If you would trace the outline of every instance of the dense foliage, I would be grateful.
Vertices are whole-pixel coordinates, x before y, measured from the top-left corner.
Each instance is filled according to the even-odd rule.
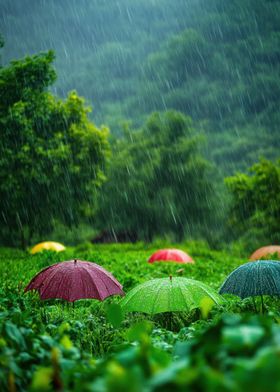
[[[267,201],[278,188],[267,183],[267,193],[254,191],[255,202],[248,193],[245,197],[251,198],[245,213],[235,200],[228,232],[224,230],[223,224],[227,214],[228,198],[223,185],[223,177],[233,173],[236,168],[244,171],[261,157],[279,158],[278,133],[279,107],[279,1],[236,0],[228,4],[227,0],[149,1],[145,0],[101,3],[82,0],[79,5],[74,1],[7,1],[0,1],[4,34],[7,42],[3,54],[4,61],[18,55],[53,47],[57,50],[56,66],[60,76],[53,88],[60,96],[75,86],[96,108],[96,119],[112,124],[112,131],[116,138],[111,138],[113,151],[108,180],[98,196],[95,189],[104,181],[104,168],[108,150],[105,127],[98,130],[88,119],[88,110],[78,95],[72,92],[64,102],[54,97],[46,90],[55,82],[55,73],[51,65],[53,54],[37,55],[15,62],[1,70],[1,127],[3,131],[1,175],[5,177],[1,185],[1,237],[8,243],[14,243],[15,232],[21,232],[23,242],[34,233],[41,235],[50,231],[55,221],[70,226],[89,216],[94,230],[100,230],[100,240],[148,240],[163,235],[180,240],[185,237],[203,237],[213,244],[239,237],[254,238],[246,244],[249,248],[257,241],[266,242],[277,241],[279,216],[276,210],[268,212]],[[234,199],[239,200],[235,185],[229,185]],[[23,33],[28,39],[19,47]],[[24,8],[31,10],[22,18]],[[206,143],[199,142],[203,133]],[[133,123],[124,122],[129,117]],[[206,158],[214,170],[210,170]],[[22,139],[16,137],[20,131]],[[45,12],[47,6],[52,12]],[[157,114],[149,115],[155,109]]]
[[[89,391],[143,391],[175,390],[236,391],[251,388],[260,391],[277,391],[279,368],[279,317],[278,300],[266,298],[264,303],[271,313],[264,318],[253,314],[255,310],[251,298],[242,302],[237,298],[227,298],[228,304],[221,308],[214,308],[204,314],[204,320],[199,312],[166,314],[150,317],[134,314],[127,315],[119,328],[114,328],[107,317],[110,304],[118,302],[117,298],[108,299],[103,303],[92,300],[83,300],[76,302],[74,308],[60,300],[39,301],[36,294],[23,294],[23,289],[33,275],[41,269],[55,262],[75,257],[94,261],[111,271],[123,284],[126,292],[139,283],[154,277],[182,274],[187,277],[198,279],[218,289],[227,274],[246,260],[246,253],[242,253],[242,259],[235,254],[211,251],[202,243],[189,243],[180,246],[191,254],[196,261],[196,265],[187,265],[178,272],[178,264],[167,263],[147,264],[147,258],[156,248],[175,245],[159,243],[148,246],[139,243],[134,245],[93,246],[86,243],[57,255],[49,252],[31,256],[24,252],[2,248],[0,254],[0,389],[11,391],[17,390],[48,391],[54,390]],[[267,379],[271,380],[267,390]]]
[[[212,156],[216,162],[226,167],[228,172],[233,167],[244,167],[249,162],[253,163],[260,153],[270,156],[278,157],[278,153],[271,145],[272,141],[278,145],[277,136],[279,129],[279,103],[280,97],[279,82],[280,60],[279,44],[280,40],[279,21],[280,1],[268,1],[264,3],[259,1],[235,1],[231,2],[218,0],[218,1],[202,1],[200,5],[203,9],[199,15],[189,23],[187,29],[171,37],[159,50],[148,57],[145,75],[149,78],[148,89],[146,83],[143,92],[143,104],[147,108],[158,108],[171,107],[189,114],[194,120],[205,121],[204,127],[209,131],[210,148],[214,148]],[[214,134],[218,129],[220,134]],[[261,144],[258,138],[262,138]]]
[[[108,1],[104,2],[84,0],[77,2],[73,0],[0,0],[2,28],[7,44],[4,50],[4,61],[30,53],[53,48],[57,54],[56,66],[60,77],[55,86],[57,93],[61,95],[74,88],[95,106],[95,119],[109,125],[115,134],[119,131],[124,118],[130,118],[137,127],[142,125],[146,115],[153,111],[176,109],[190,116],[204,128],[208,136],[208,156],[218,164],[223,173],[231,174],[234,169],[244,170],[249,165],[253,164],[260,155],[278,159],[279,139],[277,135],[279,124],[279,67],[280,55],[279,48],[280,0],[235,0],[230,2],[226,0],[138,0]]]
[[[225,180],[228,187],[232,195],[232,202],[229,220],[230,227],[234,227],[233,232],[245,240],[247,244],[252,245],[259,243],[276,243],[279,241],[280,201],[280,161],[274,163],[263,158],[261,161],[253,165],[249,170],[249,174],[239,173]]]
[[[88,108],[84,106],[84,101],[74,92],[70,93],[65,101],[56,98],[48,91],[48,87],[54,82],[56,75],[52,65],[54,55],[52,51],[12,62],[9,66],[0,68],[0,128],[1,132],[0,155],[0,240],[10,244],[17,244],[20,237],[22,246],[26,246],[26,239],[30,240],[35,233],[42,235],[50,232],[53,228],[54,220],[59,220],[70,227],[80,222],[82,218],[92,215],[95,207],[95,190],[104,180],[104,170],[109,150],[107,138],[108,130],[104,127],[98,129],[88,118]]]
[[[180,241],[187,236],[194,235],[210,235],[206,227],[214,217],[213,210],[214,203],[213,198],[214,191],[211,183],[209,165],[201,153],[201,139],[194,130],[191,119],[181,113],[173,111],[168,111],[164,113],[154,113],[149,117],[141,130],[136,132],[126,128],[124,138],[116,142],[113,151],[110,171],[108,175],[108,180],[102,189],[100,196],[98,216],[99,228],[106,232],[111,232],[111,237],[125,236],[128,240],[144,239],[150,241],[156,236],[173,235],[175,239]]]

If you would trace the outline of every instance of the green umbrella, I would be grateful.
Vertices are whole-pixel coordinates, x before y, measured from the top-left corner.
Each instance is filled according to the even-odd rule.
[[[211,298],[215,304],[222,304],[224,300],[220,295],[216,293],[213,289],[199,281],[182,277],[170,278],[172,277],[150,280],[133,288],[120,302],[120,304],[124,313],[137,311],[152,314],[165,312],[184,311],[189,311],[195,308],[199,308],[202,300],[206,297]]]

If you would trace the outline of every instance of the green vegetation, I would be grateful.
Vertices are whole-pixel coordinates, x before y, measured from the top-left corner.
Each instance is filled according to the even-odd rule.
[[[195,120],[201,122],[209,137],[209,154],[214,161],[225,168],[228,173],[233,168],[244,168],[249,163],[253,163],[260,154],[270,157],[278,157],[278,152],[270,145],[276,142],[279,125],[279,71],[280,61],[279,42],[280,38],[279,27],[279,1],[269,1],[265,3],[258,1],[232,1],[229,6],[228,1],[199,1],[203,9],[198,17],[190,22],[187,29],[171,37],[159,50],[148,57],[146,74],[150,80],[143,101],[147,108],[167,108],[171,107],[189,114]]]
[[[147,120],[142,129],[136,132],[126,126],[124,138],[117,141],[113,147],[112,153],[113,157],[107,181],[101,191],[97,219],[99,228],[104,231],[122,235],[128,240],[146,240],[150,241],[157,236],[173,235],[175,240],[181,241],[189,235],[211,236],[205,226],[215,217],[213,200],[214,190],[210,180],[211,172],[209,163],[203,158],[201,151],[201,139],[193,128],[191,119],[178,112],[168,111],[164,113],[154,113]]]
[[[3,14],[3,33],[7,43],[2,50],[4,63],[15,56],[53,47],[57,50],[56,67],[60,75],[55,85],[56,73],[52,66],[54,55],[52,51],[15,61],[0,69],[1,94],[0,98],[1,152],[0,169],[1,180],[0,189],[0,242],[7,245],[30,244],[30,238],[40,239],[54,230],[60,234],[71,228],[87,224],[91,230],[87,237],[90,241],[97,233],[99,240],[151,241],[160,237],[181,242],[184,238],[203,239],[215,247],[240,238],[248,249],[278,240],[279,213],[277,209],[279,174],[262,181],[260,168],[259,180],[241,175],[226,181],[228,193],[222,179],[238,170],[244,172],[262,156],[272,162],[266,164],[269,169],[279,157],[279,88],[279,1],[234,0],[229,6],[227,0],[177,0],[171,4],[167,1],[125,0],[120,4],[113,1],[91,3],[87,0],[65,2],[65,0],[45,2],[0,1]],[[49,88],[62,96],[74,87],[95,105],[95,121],[106,121],[112,127],[111,146],[107,142],[107,127],[97,128],[89,119],[89,111],[82,98],[72,91],[64,101],[50,93]],[[24,30],[25,42],[19,48],[20,38]],[[29,25],[33,25],[37,35],[30,31]],[[266,183],[260,192],[259,181]],[[45,11],[46,5],[56,17]],[[22,18],[25,7],[30,11]],[[9,21],[15,28],[7,28]],[[146,34],[150,25],[152,33]],[[113,153],[109,160],[110,146]]]
[[[169,312],[152,315],[122,312],[117,298],[110,298],[103,302],[84,300],[71,304],[58,300],[40,301],[36,293],[24,293],[24,287],[38,271],[56,262],[76,258],[95,262],[103,266],[120,281],[125,292],[148,280],[181,276],[198,280],[218,290],[228,274],[247,260],[250,253],[261,246],[279,242],[280,200],[279,122],[280,92],[280,0],[121,0],[0,0],[1,35],[0,42],[0,247],[0,296],[0,391],[18,391],[137,392],[178,391],[279,392],[279,358],[280,326],[279,297],[247,298],[243,301],[228,295],[219,307],[195,294],[199,307],[185,312]],[[195,264],[147,263],[148,256],[156,250],[168,246],[177,247],[187,251],[195,259]],[[32,256],[25,251],[31,243],[49,239],[63,242],[68,247],[61,253],[44,252]],[[101,245],[96,243],[110,241],[124,244]],[[93,122],[90,106],[95,108]],[[8,248],[21,246],[22,250]]]
[[[232,201],[229,219],[229,224],[234,228],[233,232],[237,237],[240,236],[244,244],[252,249],[259,243],[278,243],[280,231],[279,229],[280,213],[280,161],[274,163],[264,159],[253,165],[249,170],[249,174],[239,173],[232,177],[226,178],[226,183],[232,195]]]
[[[152,278],[182,274],[186,277],[201,280],[218,290],[226,275],[248,258],[224,252],[211,251],[202,243],[181,244],[181,248],[189,252],[197,263],[183,266],[183,271],[178,271],[177,263],[158,263],[153,265],[147,264],[147,257],[157,249],[171,244],[157,243],[149,246],[139,243],[134,245],[83,245],[59,254],[47,252],[31,256],[22,251],[1,248],[0,256],[0,329],[1,333],[0,348],[0,390],[61,390],[63,384],[65,390],[103,390],[114,391],[118,390],[141,391],[144,387],[151,391],[174,389],[179,391],[186,388],[194,389],[235,391],[246,387],[258,385],[261,392],[267,390],[264,384],[268,377],[276,381],[269,386],[273,391],[278,389],[278,350],[279,328],[277,321],[279,317],[278,300],[266,298],[265,306],[271,313],[265,318],[251,315],[255,312],[252,299],[242,301],[233,297],[221,308],[215,307],[202,318],[203,312],[179,313],[150,316],[138,314],[127,315],[119,328],[114,328],[107,318],[109,304],[118,302],[116,298],[108,299],[103,303],[93,300],[81,300],[72,305],[59,300],[39,301],[37,294],[23,294],[23,289],[33,275],[43,268],[58,261],[75,257],[96,262],[112,272],[123,285],[126,292],[137,284]]]
[[[69,227],[73,226],[92,215],[95,207],[96,189],[104,180],[104,170],[109,151],[109,145],[107,140],[108,130],[104,127],[98,129],[87,117],[89,109],[84,106],[84,100],[73,91],[64,102],[58,99],[46,90],[55,80],[56,74],[51,64],[55,58],[52,51],[45,54],[37,55],[13,62],[7,67],[0,68],[0,124],[1,130],[0,159],[0,209],[1,241],[10,245],[17,245],[20,238],[23,249],[29,243],[35,233],[41,235],[49,234],[58,220]]]
[[[56,66],[59,77],[54,89],[61,97],[74,88],[94,106],[94,120],[109,125],[113,134],[119,135],[124,118],[132,120],[133,128],[141,127],[150,112],[171,109],[178,110],[191,117],[207,134],[207,157],[218,165],[222,173],[230,175],[235,169],[244,170],[261,156],[271,159],[278,158],[279,142],[279,112],[280,92],[279,88],[280,62],[279,42],[280,38],[280,0],[235,0],[230,2],[226,0],[124,0],[117,2],[113,0],[99,1],[51,0],[47,2],[34,0],[0,0],[0,7],[2,14],[2,30],[6,43],[3,55],[4,61],[51,48],[57,52]]]

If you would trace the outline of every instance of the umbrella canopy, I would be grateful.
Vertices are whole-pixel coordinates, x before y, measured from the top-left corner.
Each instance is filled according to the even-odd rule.
[[[189,311],[192,309],[200,307],[201,301],[204,297],[209,297],[217,304],[223,303],[223,298],[213,290],[213,289],[199,281],[194,280],[182,277],[177,277],[173,278],[169,278],[153,279],[137,286],[130,291],[120,302],[123,312],[142,312],[150,314],[179,311]]]
[[[64,245],[60,243],[51,241],[45,241],[47,242],[43,242],[39,243],[32,248],[30,252],[31,254],[35,254],[44,250],[50,250],[58,252],[64,251],[66,249]]]
[[[116,295],[124,295],[121,284],[110,273],[100,266],[94,263],[80,260],[71,260],[51,265],[40,272],[33,278],[25,289],[25,292],[34,289],[38,291],[41,299],[45,300],[48,299],[58,298],[73,302],[80,299],[91,298],[102,300],[109,296]]]
[[[272,245],[268,246],[265,246],[258,249],[253,253],[251,255],[249,259],[252,260],[258,260],[265,257],[266,258],[270,255],[277,253],[278,257],[280,257],[280,246],[276,245]]]
[[[236,295],[243,299],[248,297],[261,295],[275,295],[280,296],[280,262],[267,260],[257,260],[259,261],[249,262],[235,269],[226,279],[222,285],[219,292],[222,294],[227,293]]]
[[[147,262],[151,263],[159,261],[171,261],[179,263],[194,263],[194,261],[188,254],[181,250],[177,249],[161,249],[152,254]]]

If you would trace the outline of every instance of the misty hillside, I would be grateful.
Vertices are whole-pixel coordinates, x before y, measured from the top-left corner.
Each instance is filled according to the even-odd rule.
[[[134,128],[140,127],[149,113],[156,110],[176,109],[192,117],[197,127],[207,135],[206,151],[207,156],[229,173],[236,168],[243,169],[263,155],[274,160],[279,148],[280,55],[280,1],[240,0],[152,0],[93,1],[87,0],[0,0],[0,28],[5,40],[1,62],[6,63],[12,59],[54,48],[56,55],[56,67],[58,75],[54,90],[60,96],[66,96],[68,91],[75,89],[94,107],[93,117],[95,122],[109,124],[112,135],[120,135],[124,120],[131,120]]]

